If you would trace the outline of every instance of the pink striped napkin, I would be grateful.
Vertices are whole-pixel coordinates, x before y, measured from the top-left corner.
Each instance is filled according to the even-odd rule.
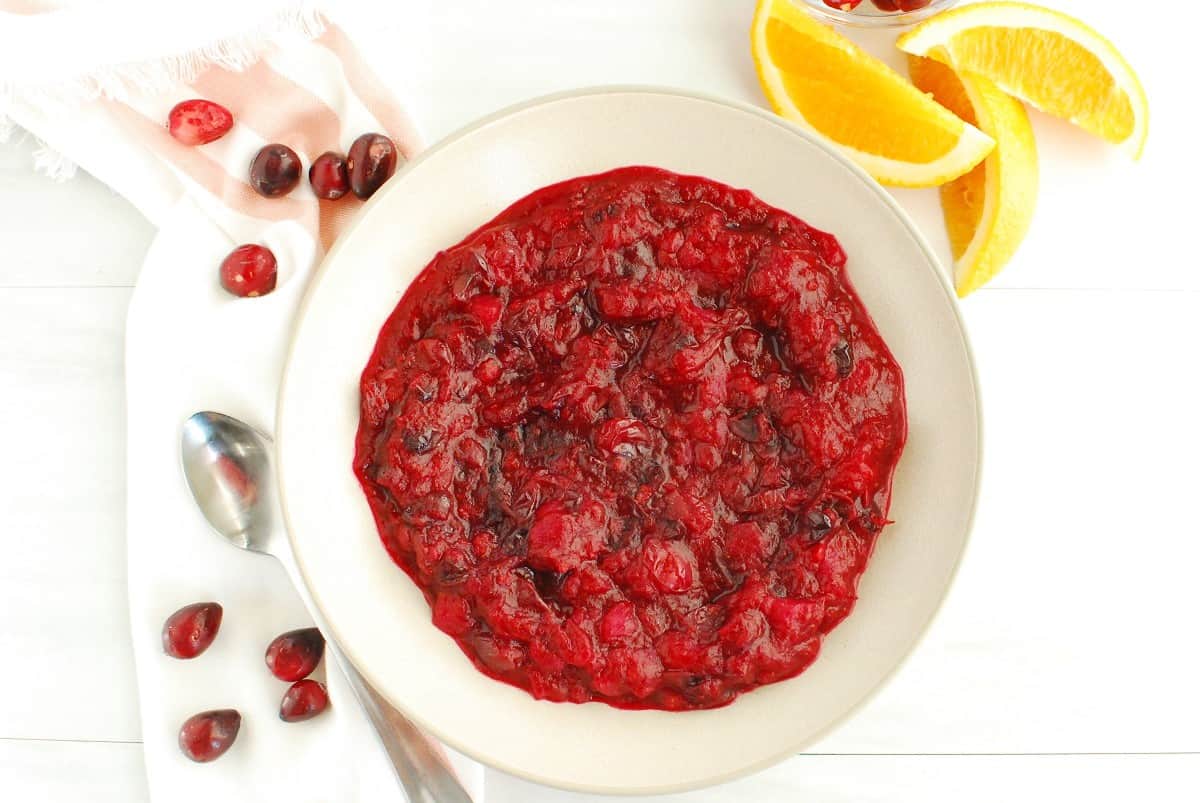
[[[52,176],[67,177],[78,164],[127,198],[160,229],[139,276],[127,323],[127,530],[129,595],[148,778],[152,799],[171,803],[287,801],[294,803],[376,803],[404,799],[339,673],[327,669],[332,710],[309,722],[288,725],[278,720],[278,705],[286,686],[270,676],[262,661],[266,645],[277,633],[311,624],[300,602],[275,562],[231,549],[208,531],[182,481],[177,458],[180,424],[192,411],[214,408],[242,418],[265,431],[272,431],[276,391],[292,318],[311,272],[361,203],[352,197],[319,202],[305,182],[285,198],[263,199],[248,186],[247,166],[259,147],[270,142],[288,143],[307,163],[326,150],[346,151],[357,135],[375,130],[390,135],[406,158],[418,152],[421,142],[412,122],[342,29],[307,6],[279,0],[66,4],[52,0],[0,0],[0,136],[19,125],[45,143],[38,164]],[[221,633],[209,652],[184,663],[162,655],[159,633],[166,616],[185,603],[211,599],[226,607]],[[226,706],[242,711],[244,726],[233,749],[212,765],[193,765],[178,752],[174,737],[187,715]],[[268,245],[280,261],[279,287],[263,298],[237,300],[219,288],[216,267],[232,247],[249,241]],[[202,147],[183,146],[168,135],[163,122],[174,103],[192,97],[210,98],[229,108],[237,121],[228,136]],[[483,767],[453,753],[450,757],[477,801],[482,801]],[[396,47],[419,53],[420,28],[405,8]]]

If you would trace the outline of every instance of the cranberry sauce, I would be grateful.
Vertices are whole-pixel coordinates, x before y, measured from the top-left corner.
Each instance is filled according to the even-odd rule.
[[[815,660],[822,637],[851,611],[861,573],[887,516],[892,478],[906,435],[902,374],[844,274],[845,255],[835,238],[739,189],[641,166],[548,186],[523,199],[427,265],[385,324],[361,381],[361,414],[354,465],[389,554],[426,593],[437,626],[454,638],[481,671],[545,699],[676,710],[724,706],[745,690],[794,676]]]

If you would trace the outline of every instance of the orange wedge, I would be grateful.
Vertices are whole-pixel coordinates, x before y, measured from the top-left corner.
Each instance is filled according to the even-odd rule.
[[[1135,159],[1142,153],[1148,129],[1148,101],[1136,73],[1108,40],[1079,20],[1059,12],[1020,2],[984,2],[965,6],[935,16],[900,37],[896,45],[909,54],[940,60],[961,74],[971,73],[991,80],[1004,91],[1048,113],[1068,120],[1088,131],[1123,147]]]
[[[963,298],[993,278],[1015,254],[1031,223],[1038,189],[1038,161],[1033,132],[1024,106],[986,78],[969,74],[958,74],[939,62],[910,55],[910,73],[915,85],[960,117],[979,127],[996,141],[996,146],[981,165],[940,188],[941,202],[955,264],[954,278],[958,295]]]
[[[751,31],[751,45],[760,83],[773,108],[782,116],[833,141],[877,180],[892,185],[919,187],[937,186],[972,170],[988,153],[994,144],[990,138],[929,98],[882,62],[868,54],[833,29],[820,23],[788,0],[759,0]]]

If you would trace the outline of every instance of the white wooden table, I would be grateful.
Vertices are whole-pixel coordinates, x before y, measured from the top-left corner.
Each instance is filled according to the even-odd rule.
[[[1152,800],[1170,803],[1200,800],[1200,519],[1194,511],[1200,431],[1195,374],[1200,336],[1200,259],[1197,255],[1194,145],[1197,122],[1187,65],[1194,36],[1185,23],[1168,26],[1130,1],[1059,2],[1115,37],[1148,84],[1154,116],[1147,155],[1136,167],[1057,121],[1035,117],[1043,158],[1043,192],[1033,232],[1017,260],[1000,279],[963,304],[982,379],[987,433],[984,489],[971,548],[944,611],[916,655],[867,709],[813,750],[768,772],[769,800],[870,801]],[[0,148],[0,529],[0,801],[135,803],[146,800],[125,598],[122,345],[125,308],[153,230],[130,206],[87,176],[56,186],[30,168],[34,143],[18,140]],[[433,60],[413,104],[431,141],[486,112],[534,95],[578,85],[627,82],[675,85],[760,103],[746,47],[751,0],[625,0],[560,2],[462,0],[431,5]],[[945,248],[933,191],[897,193],[939,247]],[[529,791],[502,780],[492,788],[496,801],[528,799]],[[362,28],[367,47],[385,47],[391,23]],[[736,783],[688,800],[739,800]]]

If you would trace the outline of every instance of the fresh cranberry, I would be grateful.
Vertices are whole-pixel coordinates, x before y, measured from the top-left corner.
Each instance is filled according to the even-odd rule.
[[[222,262],[220,268],[220,280],[222,287],[235,296],[244,297],[254,297],[267,294],[275,289],[277,280],[277,262],[273,253],[266,247],[255,244],[246,244],[234,249]]]
[[[280,712],[280,718],[286,722],[298,722],[313,718],[321,713],[327,708],[329,701],[328,694],[325,686],[319,682],[309,679],[296,681],[286,692],[281,703]]]
[[[265,658],[267,666],[275,677],[283,681],[292,682],[300,680],[312,673],[319,663],[323,653],[325,642],[320,632],[315,627],[291,631],[283,634],[272,641],[266,652]]]
[[[863,0],[823,0],[827,6],[843,11],[850,11],[856,8]]]
[[[377,133],[367,133],[355,140],[350,149],[347,162],[350,187],[357,197],[364,200],[372,196],[391,176],[395,171],[398,159],[398,153],[395,145],[388,137]]]
[[[209,143],[221,138],[233,127],[233,115],[224,107],[211,101],[202,99],[192,99],[181,102],[172,108],[168,116],[168,130],[171,136],[183,144],[193,146]]]
[[[249,173],[251,186],[262,196],[272,198],[285,195],[295,188],[301,177],[301,160],[295,151],[285,145],[275,143],[264,146],[256,155],[251,164]]]
[[[334,152],[326,152],[314,160],[309,170],[309,180],[315,195],[319,198],[327,200],[336,200],[345,195],[349,190],[349,181],[346,158]]]
[[[241,716],[238,711],[230,709],[203,712],[187,719],[180,730],[178,740],[181,751],[191,760],[200,763],[210,762],[220,757],[232,746],[240,730]]]
[[[167,619],[162,630],[162,642],[164,651],[167,655],[181,659],[189,659],[197,657],[211,645],[219,630],[223,614],[222,606],[214,602],[193,603],[178,610]]]

